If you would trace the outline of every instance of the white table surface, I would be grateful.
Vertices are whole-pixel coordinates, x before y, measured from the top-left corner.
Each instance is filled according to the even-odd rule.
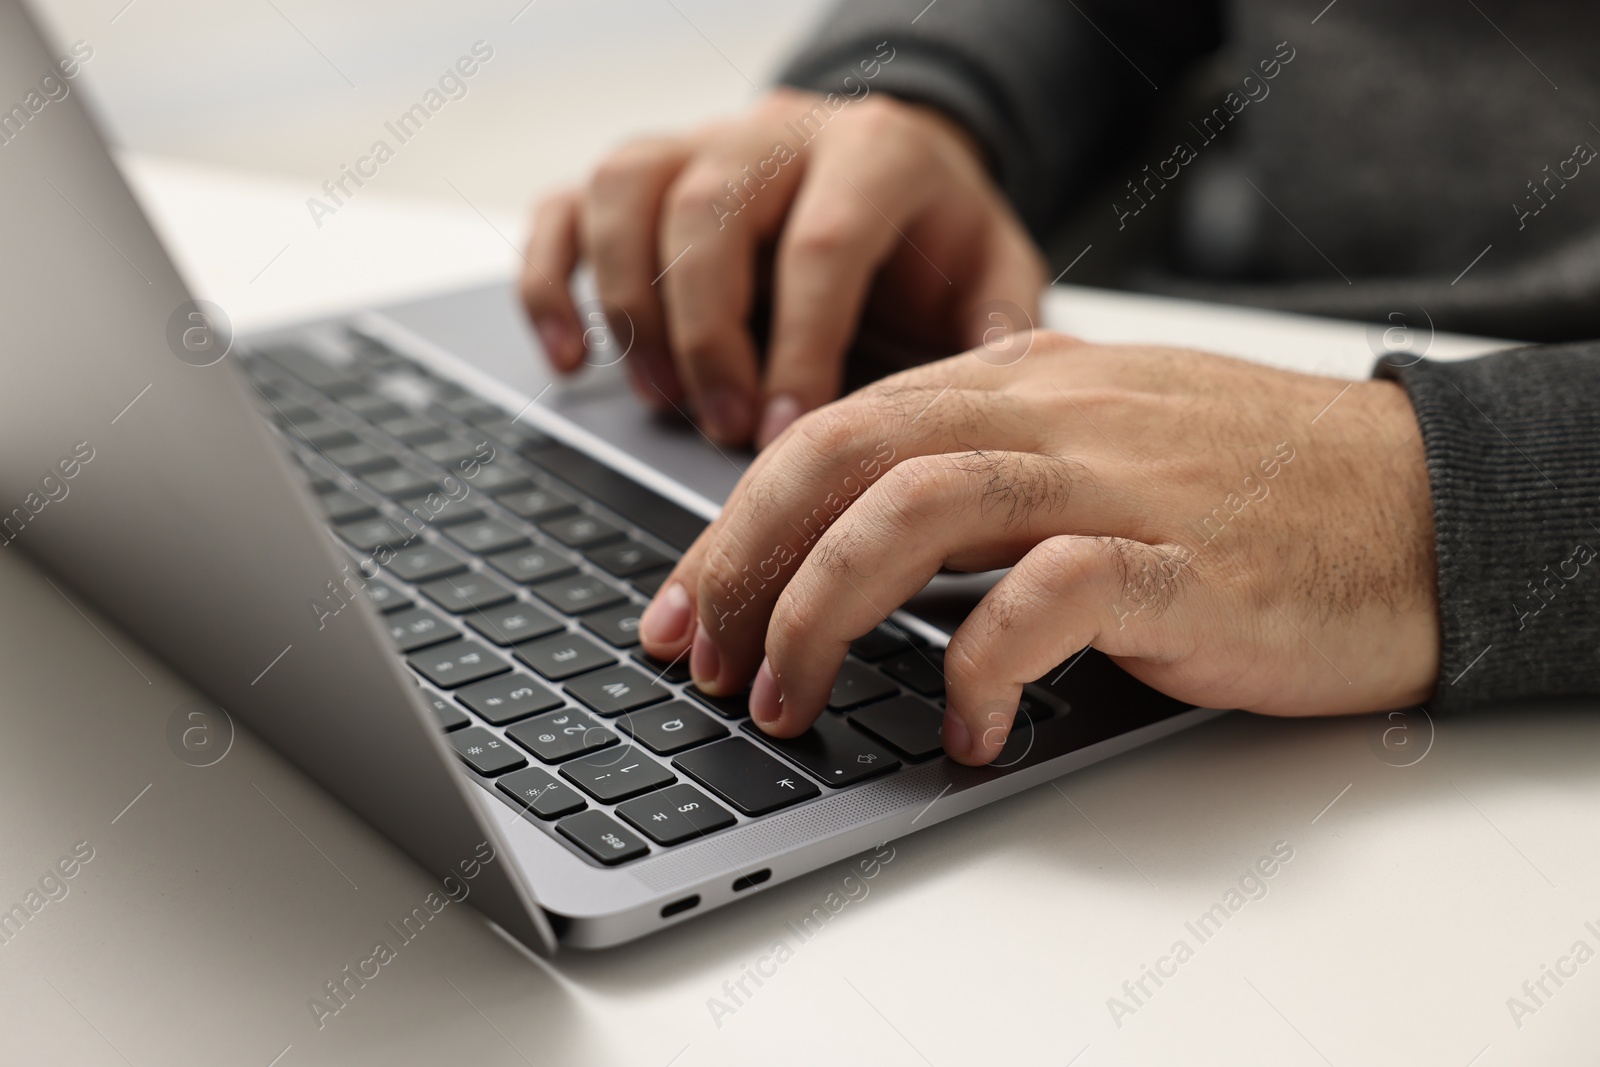
[[[1600,717],[1593,706],[1513,708],[1439,724],[1419,762],[1396,768],[1374,752],[1382,719],[1287,721],[1233,714],[901,841],[873,879],[846,881],[850,865],[825,869],[629,947],[533,964],[490,933],[469,909],[451,905],[320,1030],[307,1003],[429,893],[423,872],[248,733],[213,767],[180,763],[166,745],[168,716],[192,694],[127,634],[73,605],[14,553],[0,555],[0,909],[17,902],[80,841],[95,854],[0,952],[0,1064],[625,1064],[633,1065],[932,1064],[1551,1064],[1591,1062],[1600,965],[1582,966],[1518,1024],[1506,1002],[1580,940],[1600,951],[1600,864],[1592,828],[1600,822]],[[128,167],[197,288],[248,327],[506,274],[518,220],[372,196],[338,233],[304,233],[300,185],[135,158]],[[1050,322],[1090,337],[1178,341],[1353,376],[1370,362],[1364,327],[1066,289],[1051,296]],[[1204,944],[1187,928],[1279,841],[1294,856]],[[1195,952],[1131,1014],[1114,1021],[1107,1001],[1182,938]],[[725,990],[781,940],[793,954],[737,1005]],[[789,927],[834,893],[854,898],[805,942]],[[91,751],[116,753],[120,773],[87,780],[77,770]],[[1484,345],[1441,336],[1434,353],[1465,354]],[[1429,727],[1411,720],[1419,751]],[[715,1018],[711,997],[736,1009]]]

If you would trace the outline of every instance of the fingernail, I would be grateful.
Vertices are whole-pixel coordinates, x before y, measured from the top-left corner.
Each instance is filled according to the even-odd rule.
[[[628,369],[637,393],[643,402],[653,410],[664,412],[670,410],[677,402],[675,381],[671,378],[671,363],[662,350],[651,348],[640,348],[632,352],[628,360]]]
[[[728,440],[736,440],[740,437],[747,415],[747,405],[736,392],[726,387],[714,386],[701,393],[696,404],[696,409],[705,426],[715,436]]]
[[[548,357],[562,365],[569,363],[573,357],[573,334],[568,324],[557,318],[547,318],[536,322],[536,328],[542,345]]]
[[[942,727],[942,738],[945,749],[950,756],[959,759],[969,758],[971,754],[971,740],[969,730],[961,719],[947,710],[944,717]]]
[[[703,622],[698,624],[690,655],[690,664],[691,674],[697,687],[710,694],[717,695],[715,687],[721,668],[720,653],[712,642],[708,631]]]
[[[754,680],[748,702],[751,716],[758,724],[769,725],[777,721],[782,712],[781,695],[768,660],[764,657]]]
[[[640,633],[643,638],[654,643],[669,645],[679,642],[687,635],[692,617],[692,606],[686,590],[681,583],[674,581],[666,585],[648,606],[639,623]]]
[[[756,443],[759,448],[765,448],[802,414],[801,404],[795,396],[786,393],[774,396],[767,402],[756,437]]]

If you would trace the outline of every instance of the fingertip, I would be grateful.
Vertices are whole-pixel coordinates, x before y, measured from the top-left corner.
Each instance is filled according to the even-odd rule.
[[[692,602],[683,583],[674,580],[667,583],[647,607],[640,619],[639,632],[641,640],[652,655],[671,657],[681,653],[683,642],[688,638],[693,618]]]
[[[704,622],[699,622],[697,626],[690,653],[690,671],[696,687],[709,695],[718,696],[725,695],[719,683],[722,666],[721,656]]]
[[[564,372],[573,370],[582,359],[581,342],[574,327],[560,315],[547,314],[537,317],[534,322],[535,329],[548,361],[557,369]]]
[[[719,444],[742,445],[750,440],[753,429],[753,405],[749,398],[740,391],[728,386],[717,385],[703,389],[696,398],[696,413],[706,434]]]
[[[783,711],[782,696],[768,658],[763,658],[752,685],[748,701],[751,716],[758,726],[767,731],[781,719]]]
[[[763,449],[767,447],[803,414],[803,408],[799,399],[791,393],[780,393],[770,398],[766,403],[756,435],[755,442],[758,448]]]
[[[650,410],[660,413],[672,411],[681,404],[683,397],[682,388],[670,359],[663,350],[652,348],[642,348],[631,353],[627,361],[629,382],[635,394]]]
[[[974,758],[971,734],[965,722],[953,712],[947,709],[942,724],[941,735],[945,750],[949,756],[959,762],[971,765],[979,765],[988,761]]]

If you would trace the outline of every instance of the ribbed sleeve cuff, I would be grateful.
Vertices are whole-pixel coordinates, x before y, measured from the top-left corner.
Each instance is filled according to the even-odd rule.
[[[1415,408],[1426,450],[1436,529],[1442,649],[1435,710],[1449,712],[1492,701],[1519,698],[1600,693],[1600,399],[1600,344],[1588,342],[1510,350],[1467,361],[1380,363],[1374,375],[1399,382]]]

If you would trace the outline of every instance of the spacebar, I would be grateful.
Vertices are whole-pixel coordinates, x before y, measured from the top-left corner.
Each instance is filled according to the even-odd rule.
[[[606,465],[565,445],[558,444],[524,457],[568,483],[576,490],[682,551],[686,551],[707,525],[706,520]]]

